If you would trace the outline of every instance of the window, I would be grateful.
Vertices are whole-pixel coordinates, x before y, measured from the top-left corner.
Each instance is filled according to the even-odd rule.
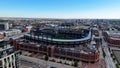
[[[6,63],[7,63],[6,59],[4,59],[4,67],[6,68]]]
[[[2,68],[2,61],[0,61],[0,68]]]

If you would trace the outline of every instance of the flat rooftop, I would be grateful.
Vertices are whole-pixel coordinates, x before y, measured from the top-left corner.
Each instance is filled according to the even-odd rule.
[[[120,31],[106,31],[107,33],[110,37],[112,39],[120,40]]]

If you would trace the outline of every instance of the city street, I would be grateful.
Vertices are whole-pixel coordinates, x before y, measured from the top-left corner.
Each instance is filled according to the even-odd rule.
[[[49,66],[53,66],[59,68],[76,68],[72,66],[71,66],[58,63],[49,61],[45,62],[47,61],[35,58],[25,56],[21,56],[19,57],[21,61],[20,66],[20,68],[25,68],[23,67],[27,68],[31,68],[29,67],[34,68],[40,68],[38,67],[43,68],[47,68]]]
[[[26,61],[22,60],[20,62],[20,68],[46,68],[42,66],[43,65],[33,63],[31,62]]]
[[[104,38],[103,40],[102,32],[100,30],[100,35],[102,39],[102,47],[105,53],[106,54],[105,59],[107,66],[107,68],[116,68],[114,62],[111,57],[108,46],[107,42],[105,42]]]

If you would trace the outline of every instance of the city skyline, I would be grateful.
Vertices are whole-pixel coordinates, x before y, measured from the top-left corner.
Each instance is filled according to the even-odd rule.
[[[0,5],[1,10],[0,13],[0,17],[20,17],[37,18],[66,18],[64,19],[69,18],[90,18],[111,19],[111,18],[118,19],[120,18],[120,10],[119,5],[120,7],[120,1],[118,0],[1,0]]]

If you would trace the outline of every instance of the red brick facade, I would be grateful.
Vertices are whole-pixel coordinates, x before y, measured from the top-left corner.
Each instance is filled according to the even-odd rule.
[[[120,45],[120,39],[118,39],[110,38],[109,41],[109,45],[111,46],[115,46],[119,47]]]
[[[57,47],[51,46],[38,46],[31,44],[27,43],[29,44],[21,43],[19,41],[15,41],[14,40],[13,45],[16,51],[17,50],[23,50],[31,52],[43,54],[48,55],[52,57],[59,57],[73,59],[79,60],[87,62],[97,62],[99,59],[99,52],[93,53],[95,54],[91,53],[86,54],[84,53],[79,53],[81,52],[77,53],[73,52],[68,52],[67,50],[63,50]]]

